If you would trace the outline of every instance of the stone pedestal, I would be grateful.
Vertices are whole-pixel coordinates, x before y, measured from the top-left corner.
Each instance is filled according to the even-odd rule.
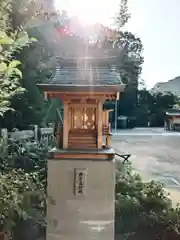
[[[114,240],[114,219],[115,197],[115,171],[114,154],[113,150],[106,150],[94,150],[90,151],[76,150],[55,150],[51,152],[51,156],[48,162],[48,194],[47,217],[47,240],[90,240],[94,239],[101,240]]]

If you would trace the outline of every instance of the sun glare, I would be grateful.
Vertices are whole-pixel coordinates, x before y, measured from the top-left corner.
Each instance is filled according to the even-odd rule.
[[[114,15],[114,12],[109,6],[106,1],[102,0],[75,0],[54,0],[55,8],[58,10],[65,10],[68,12],[69,16],[75,16],[81,21],[83,25],[89,24],[102,23],[107,24],[111,22],[112,22],[112,16],[113,18],[112,12],[112,10]]]

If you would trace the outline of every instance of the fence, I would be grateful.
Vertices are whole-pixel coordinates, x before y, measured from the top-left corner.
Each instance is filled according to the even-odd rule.
[[[43,142],[41,143],[48,145],[46,146],[55,144],[54,130],[53,127],[47,128],[38,128],[38,126],[34,126],[34,130],[27,130],[19,131],[19,130],[12,132],[8,132],[7,129],[1,129],[0,131],[0,135],[3,140],[4,144],[8,142],[8,139],[12,139],[16,141],[23,142],[30,141]]]

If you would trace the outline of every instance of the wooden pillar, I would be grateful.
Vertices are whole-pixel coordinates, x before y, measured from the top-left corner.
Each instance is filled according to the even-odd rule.
[[[107,136],[106,137],[106,146],[107,148],[111,148],[111,136],[109,135]]]
[[[105,113],[105,123],[107,127],[108,125],[108,116],[109,112],[107,110]]]
[[[68,101],[64,101],[64,115],[63,130],[63,148],[68,148],[68,141],[69,125],[69,120],[68,105]]]
[[[103,111],[103,124],[105,127],[106,123],[106,113],[107,112]]]
[[[63,148],[63,127],[62,123],[59,122],[58,125],[56,132],[57,146],[57,148],[61,148],[59,149]]]
[[[102,137],[102,133],[103,121],[103,112],[102,107],[103,103],[102,101],[98,101],[97,108],[97,148],[100,149],[102,148],[102,139],[103,141]]]
[[[59,121],[57,125],[55,125],[55,132],[54,132],[56,139],[56,147],[59,148],[60,148],[60,123]],[[61,137],[63,137],[62,135]]]

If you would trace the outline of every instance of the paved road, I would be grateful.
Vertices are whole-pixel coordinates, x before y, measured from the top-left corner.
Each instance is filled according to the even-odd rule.
[[[131,129],[124,129],[115,131],[115,130],[112,131],[114,136],[128,135],[135,136],[133,135],[142,136],[159,136],[157,135],[162,136],[162,135],[165,136],[180,136],[180,132],[175,132],[167,131],[162,128],[135,128]]]
[[[161,129],[134,129],[132,130],[128,130],[118,131],[118,133],[113,135],[113,147],[118,151],[131,154],[131,160],[134,168],[142,175],[145,180],[154,179],[159,181],[165,184],[167,189],[170,189],[174,199],[177,201],[180,201],[180,133],[168,133]]]

